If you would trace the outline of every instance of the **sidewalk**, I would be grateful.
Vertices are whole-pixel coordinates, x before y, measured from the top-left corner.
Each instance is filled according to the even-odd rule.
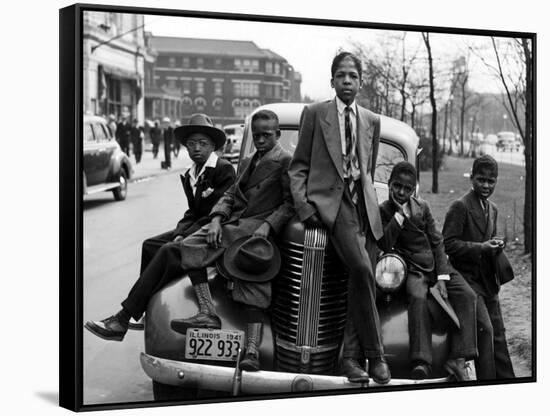
[[[177,159],[172,152],[171,162],[172,166],[171,169],[161,169],[161,161],[164,161],[164,150],[160,148],[156,159],[153,158],[152,152],[148,149],[143,152],[141,160],[139,164],[136,164],[132,151],[129,157],[134,171],[130,181],[133,182],[156,176],[169,174],[175,172],[184,172],[191,166],[192,162],[188,155],[186,149],[182,145]]]

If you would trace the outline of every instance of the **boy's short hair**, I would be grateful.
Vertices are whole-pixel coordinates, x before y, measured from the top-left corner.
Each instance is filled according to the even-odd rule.
[[[251,124],[258,120],[273,120],[277,123],[277,127],[278,129],[279,121],[278,116],[273,111],[265,109],[264,109],[255,113],[252,117]]]
[[[479,173],[483,170],[487,170],[496,177],[498,176],[498,164],[496,160],[492,156],[488,155],[482,155],[474,160],[472,170],[472,176]]]
[[[412,176],[416,184],[417,174],[417,172],[414,166],[410,163],[406,161],[401,161],[394,166],[391,172],[390,177],[388,183],[391,183],[394,178],[400,174],[406,174]]]
[[[335,56],[332,62],[331,71],[331,76],[334,77],[336,71],[341,62],[345,59],[348,58],[352,59],[359,74],[359,77],[362,78],[362,64],[360,59],[352,53],[344,51],[345,52],[341,52]]]

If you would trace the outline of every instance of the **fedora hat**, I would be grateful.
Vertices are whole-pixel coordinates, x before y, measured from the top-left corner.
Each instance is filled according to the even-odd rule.
[[[240,238],[235,241],[225,250],[222,262],[221,261],[222,268],[230,277],[247,281],[256,282],[265,282],[274,278],[279,271],[281,263],[281,257],[277,246],[271,241],[265,238],[256,236],[248,237],[249,236]]]
[[[174,130],[174,134],[177,140],[178,140],[184,145],[186,145],[187,139],[194,133],[201,133],[211,138],[215,145],[215,150],[220,148],[226,143],[226,136],[224,131],[214,126],[210,118],[204,114],[198,113],[192,115],[189,120],[188,124],[178,127]]]

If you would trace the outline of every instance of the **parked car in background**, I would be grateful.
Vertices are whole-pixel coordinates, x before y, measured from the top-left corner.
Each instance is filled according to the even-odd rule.
[[[520,151],[521,142],[516,139],[516,133],[503,131],[497,134],[497,141],[496,145],[497,151]]]
[[[306,227],[295,217],[277,238],[282,263],[279,275],[273,280],[273,300],[269,314],[265,316],[263,338],[260,347],[261,372],[239,371],[237,367],[238,347],[243,348],[246,321],[241,309],[226,292],[227,280],[222,276],[223,270],[209,269],[209,283],[216,310],[222,321],[222,330],[210,333],[190,327],[189,336],[177,333],[170,328],[170,320],[195,314],[198,308],[190,281],[187,276],[177,279],[155,294],[149,303],[145,317],[145,353],[140,354],[143,370],[152,378],[155,399],[187,399],[234,395],[267,394],[369,387],[351,382],[339,372],[347,306],[347,271],[336,255],[325,229]],[[445,382],[449,380],[443,366],[448,356],[449,346],[445,326],[445,314],[432,299],[430,305],[433,321],[432,349],[433,353],[432,378],[428,380],[411,380],[410,372],[407,300],[404,286],[406,270],[404,261],[394,254],[382,255],[376,267],[377,301],[385,353],[393,375],[389,386],[423,383]],[[382,116],[374,185],[380,202],[388,198],[388,181],[393,165],[405,159],[417,166],[419,138],[409,126],[397,120]],[[299,123],[304,104],[281,103],[262,106],[255,110],[268,109],[279,115],[281,135],[279,144],[293,154],[298,140]],[[244,130],[240,161],[254,152],[249,116]],[[208,335],[216,341],[208,343]],[[203,341],[202,347],[197,342],[198,337]]]
[[[228,160],[233,163],[237,163],[239,159],[240,152],[244,129],[244,124],[232,124],[222,127],[225,133],[227,138],[226,144],[224,149],[222,157]]]
[[[110,191],[113,193],[115,200],[120,201],[126,199],[127,193],[128,181],[133,173],[133,169],[130,161],[127,155],[123,152],[115,139],[104,118],[98,116],[84,115],[83,120],[83,195],[95,194],[99,192]]]

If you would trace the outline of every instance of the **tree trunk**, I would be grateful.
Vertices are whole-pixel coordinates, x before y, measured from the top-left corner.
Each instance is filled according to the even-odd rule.
[[[524,229],[524,248],[526,253],[531,253],[533,248],[532,243],[533,235],[532,230],[533,208],[533,163],[532,159],[533,139],[533,114],[534,104],[533,73],[532,50],[529,49],[529,41],[524,38],[522,44],[524,52],[526,68],[526,95],[525,118],[525,134],[523,138],[525,147],[524,151],[526,175],[525,190],[524,215],[523,221]]]
[[[433,62],[429,37],[429,33],[423,33],[422,34],[426,47],[428,53],[429,71],[430,97],[430,101],[432,109],[431,129],[432,141],[432,193],[438,193],[438,171],[439,167],[438,160],[437,122],[437,107],[435,97]]]

